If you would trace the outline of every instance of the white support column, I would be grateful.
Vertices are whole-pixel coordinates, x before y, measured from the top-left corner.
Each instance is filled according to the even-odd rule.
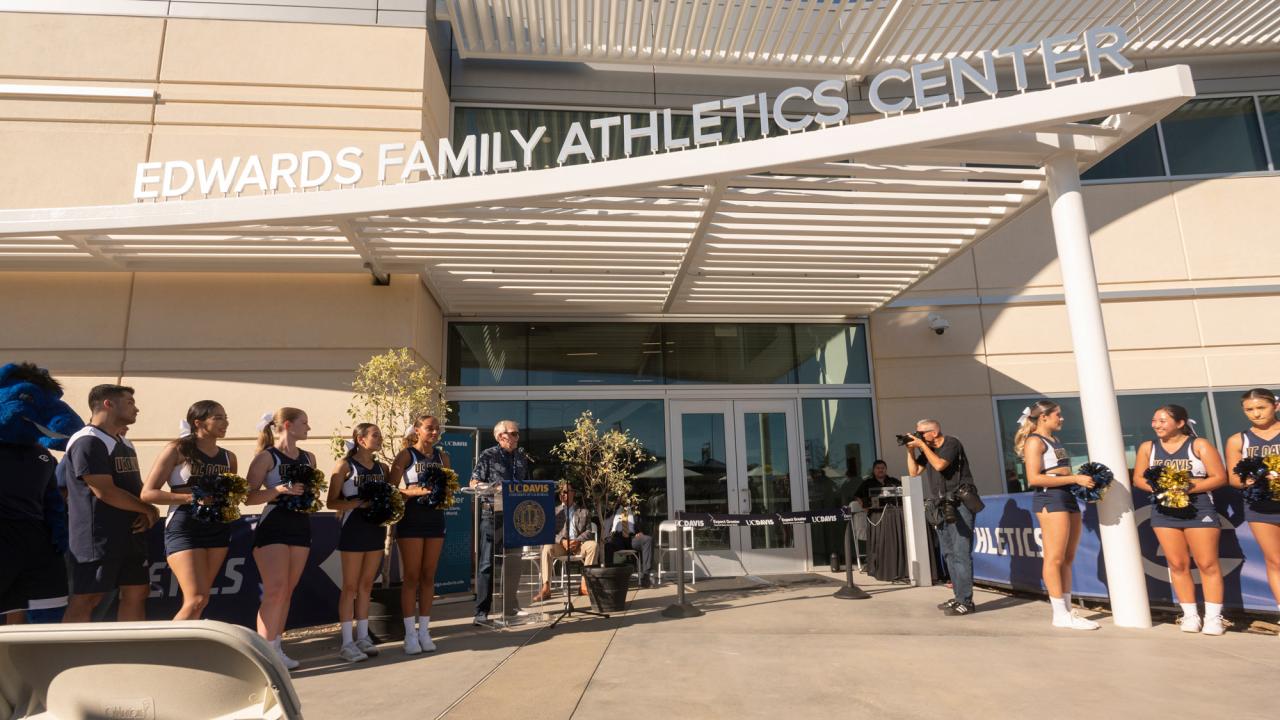
[[[1073,343],[1085,433],[1091,460],[1103,463],[1115,472],[1115,484],[1098,506],[1101,540],[1110,598],[1115,624],[1120,627],[1151,628],[1151,617],[1141,553],[1135,524],[1127,465],[1087,223],[1081,192],[1078,165],[1074,153],[1066,152],[1051,157],[1045,165],[1053,225]]]

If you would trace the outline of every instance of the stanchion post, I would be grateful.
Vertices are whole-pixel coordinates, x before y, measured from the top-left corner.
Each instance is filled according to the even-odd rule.
[[[846,569],[846,584],[834,593],[833,597],[840,599],[870,599],[871,595],[857,586],[853,580],[853,547],[854,537],[853,514],[851,513],[846,524],[844,536],[844,553]]]
[[[703,612],[685,601],[685,552],[684,535],[685,529],[680,523],[682,513],[676,513],[677,557],[677,602],[661,611],[663,616],[673,618],[684,618],[702,616]]]

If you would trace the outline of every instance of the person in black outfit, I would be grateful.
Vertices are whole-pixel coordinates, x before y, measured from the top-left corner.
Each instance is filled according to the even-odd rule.
[[[972,482],[963,447],[958,439],[943,435],[939,421],[923,418],[916,425],[916,430],[907,446],[907,464],[910,475],[923,475],[927,500],[951,506],[947,516],[952,520],[935,527],[938,542],[944,554],[954,590],[954,598],[938,605],[946,614],[956,616],[970,614],[976,610],[972,597],[973,573],[972,567],[973,513],[955,498],[955,492],[961,484]]]
[[[639,581],[642,588],[650,587],[651,583],[653,542],[653,537],[645,532],[646,527],[642,517],[631,508],[620,507],[610,520],[610,531],[605,544],[605,557],[610,561],[616,551],[633,550],[637,553]]]
[[[871,508],[871,497],[878,497],[878,491],[887,487],[901,487],[901,481],[897,478],[889,476],[887,470],[887,463],[881,459],[876,459],[872,466],[872,474],[864,478],[853,495],[854,499],[858,499],[862,504],[863,508],[867,509]],[[882,500],[882,504],[900,504],[900,498],[886,498]]]
[[[109,591],[119,589],[118,619],[122,621],[140,621],[145,619],[145,602],[150,590],[145,532],[159,519],[155,506],[140,500],[142,480],[136,451],[122,433],[137,420],[138,412],[132,388],[116,385],[97,385],[89,393],[89,404],[93,414],[90,424],[70,438],[67,453],[71,470],[68,482],[69,536],[72,559],[71,594],[63,622],[88,622],[94,609]]]

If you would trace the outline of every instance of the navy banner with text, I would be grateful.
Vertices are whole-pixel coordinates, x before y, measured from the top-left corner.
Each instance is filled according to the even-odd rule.
[[[973,560],[974,580],[1025,591],[1043,593],[1041,531],[1032,514],[1032,492],[984,496],[986,508],[975,518]],[[1220,563],[1225,583],[1225,605],[1232,608],[1273,612],[1276,606],[1267,582],[1265,562],[1260,548],[1243,516],[1243,501],[1238,492],[1223,490],[1215,493],[1214,502],[1221,516]],[[1098,526],[1097,507],[1084,504],[1083,531],[1073,565],[1072,594],[1079,596],[1105,599],[1108,594]],[[1150,524],[1152,508],[1146,492],[1134,491],[1135,513],[1150,599],[1153,605],[1170,606],[1174,604],[1167,568]]]

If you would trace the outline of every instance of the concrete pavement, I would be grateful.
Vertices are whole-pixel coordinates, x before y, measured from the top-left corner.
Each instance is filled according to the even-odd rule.
[[[307,718],[517,718],[521,720],[650,716],[682,718],[848,717],[853,718],[1087,718],[1208,717],[1226,712],[1235,720],[1275,717],[1280,690],[1280,637],[1236,629],[1219,638],[1183,634],[1169,622],[1147,631],[1117,629],[1101,614],[1102,630],[1088,633],[1052,629],[1047,603],[979,591],[979,614],[946,618],[934,606],[950,595],[945,588],[909,588],[858,577],[874,599],[852,602],[829,597],[839,585],[826,573],[779,578],[776,585],[762,585],[747,579],[700,582],[689,598],[706,613],[702,617],[673,620],[659,614],[674,598],[673,586],[635,592],[628,612],[606,619],[571,619],[552,630],[542,626],[499,632],[470,626],[470,605],[438,606],[432,627],[439,651],[428,656],[404,657],[398,643],[383,645],[380,657],[353,666],[337,660],[334,634],[288,641],[287,651],[305,664],[292,675]]]

